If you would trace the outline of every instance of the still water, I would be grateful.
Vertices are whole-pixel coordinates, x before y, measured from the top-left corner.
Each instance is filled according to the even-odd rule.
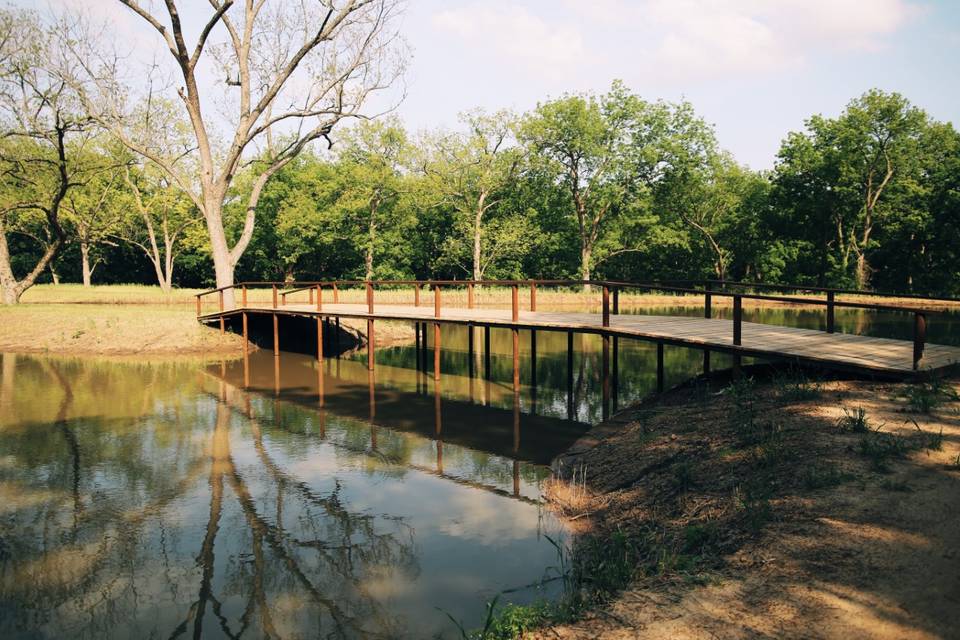
[[[366,371],[363,353],[317,362],[310,356],[257,352],[247,360],[207,362],[141,362],[3,355],[0,365],[0,638],[147,638],[204,637],[459,638],[448,614],[469,628],[481,625],[486,601],[507,590],[500,602],[555,597],[558,581],[545,581],[558,558],[551,539],[569,542],[569,536],[540,502],[549,462],[601,417],[599,337],[576,336],[573,367],[568,370],[566,334],[538,332],[534,360],[530,333],[521,333],[521,393],[512,390],[512,344],[509,331],[492,331],[489,377],[478,334],[472,362],[466,328],[444,327],[441,382],[417,370],[414,347],[378,349],[375,376]],[[636,341],[619,340],[614,399],[622,407],[655,389],[655,346]],[[909,335],[909,319],[837,312],[838,329],[898,337]],[[668,346],[664,354],[668,386],[695,375],[703,364],[701,352]],[[957,317],[948,316],[930,321],[931,342],[957,343]],[[820,314],[781,310],[764,321],[815,327]],[[727,361],[715,353],[715,369]]]

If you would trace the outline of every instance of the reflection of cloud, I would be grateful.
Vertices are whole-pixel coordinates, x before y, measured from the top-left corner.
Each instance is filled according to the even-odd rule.
[[[466,537],[489,546],[501,546],[512,541],[530,538],[536,532],[538,521],[538,511],[534,506],[509,499],[477,489],[465,489],[452,492],[445,501],[444,509],[446,513],[455,514],[455,517],[446,519],[438,525],[438,530],[447,535],[455,537]]]

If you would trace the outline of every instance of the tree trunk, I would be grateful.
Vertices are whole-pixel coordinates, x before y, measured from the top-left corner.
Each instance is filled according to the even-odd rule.
[[[60,285],[60,277],[55,268],[52,261],[48,268],[51,274],[52,281],[54,285]]]
[[[90,246],[87,242],[81,241],[80,246],[82,266],[82,281],[84,287],[91,287],[92,272],[90,265],[90,258],[89,254],[90,250]]]
[[[472,262],[473,280],[478,281],[482,278],[481,254],[482,240],[482,227],[483,207],[486,196],[485,193],[481,195],[475,214],[473,234],[473,249]]]
[[[214,264],[216,288],[232,287],[234,283],[234,265],[222,222],[222,200],[215,196],[207,197],[204,206],[204,213],[211,245],[211,253]],[[224,289],[224,308],[228,310],[236,308],[233,288]]]
[[[591,280],[591,269],[592,247],[590,243],[586,241],[583,241],[581,249],[581,262],[580,267],[582,280],[587,281]],[[591,285],[586,282],[583,286],[583,291],[588,293],[591,289]]]

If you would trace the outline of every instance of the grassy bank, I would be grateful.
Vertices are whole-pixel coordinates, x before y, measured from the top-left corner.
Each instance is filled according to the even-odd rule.
[[[556,573],[564,582],[564,597],[549,605],[511,606],[508,594],[496,600],[487,627],[472,634],[474,638],[713,638],[717,637],[890,638],[953,638],[960,629],[960,609],[956,608],[960,553],[960,383],[914,385],[852,381],[813,382],[793,375],[723,386],[702,384],[668,394],[656,402],[627,411],[593,431],[559,461],[564,480],[555,482],[548,491],[551,504],[581,534],[575,547],[560,559]]]
[[[67,355],[99,354],[106,355],[164,355],[239,354],[241,346],[240,337],[229,333],[221,336],[218,330],[202,326],[196,320],[194,310],[162,304],[145,303],[133,305],[99,304],[24,304],[0,309],[0,351],[62,354]]]

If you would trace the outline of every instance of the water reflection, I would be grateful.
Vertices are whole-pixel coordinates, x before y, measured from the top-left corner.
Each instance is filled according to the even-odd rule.
[[[541,534],[559,534],[559,525],[543,513],[537,500],[546,469],[518,458],[470,448],[469,422],[438,386],[428,399],[429,435],[425,435],[397,391],[338,377],[334,360],[321,368],[283,358],[278,368],[251,353],[249,360],[208,366],[123,364],[3,355],[0,395],[0,636],[5,637],[427,637],[452,631],[440,608],[470,624],[479,624],[484,600],[500,590],[533,583],[553,560],[553,549]],[[506,449],[525,451],[514,439],[515,424],[511,413]],[[353,364],[340,362],[341,377]]]

